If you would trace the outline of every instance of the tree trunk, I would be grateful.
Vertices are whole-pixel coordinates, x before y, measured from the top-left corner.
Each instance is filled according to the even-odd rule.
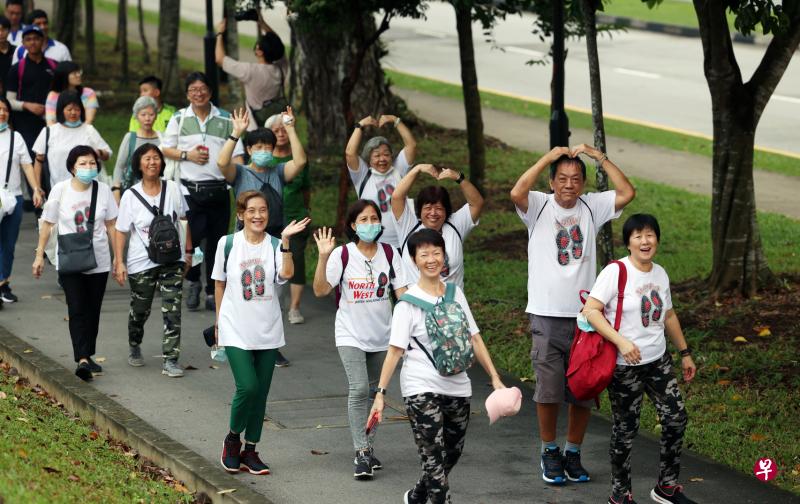
[[[726,4],[721,0],[694,0],[694,7],[697,14],[704,55],[704,71],[712,99],[713,133],[711,229],[713,261],[709,284],[712,294],[716,296],[736,292],[747,297],[754,295],[758,289],[772,285],[775,279],[767,264],[763,251],[757,219],[754,193],[753,162],[755,132],[762,112],[800,43],[800,14],[793,12],[786,33],[774,35],[759,65],[749,82],[744,83],[733,49],[726,17]]]
[[[128,39],[127,34],[127,0],[119,0],[118,7],[117,47],[115,49],[121,53],[121,67],[120,84],[125,85],[128,83],[130,74],[129,65]]]
[[[75,13],[77,9],[77,0],[60,0],[58,4],[56,34],[57,39],[73,50],[75,39],[75,30],[76,22]]]
[[[382,113],[390,113],[396,103],[388,88],[380,62],[384,52],[376,42],[380,31],[371,16],[358,13],[354,15],[354,30],[331,36],[300,23],[293,23],[297,44],[293,49],[296,53],[298,88],[302,90],[302,106],[308,121],[308,150],[323,153],[342,153],[356,118]],[[337,216],[337,230],[341,230],[347,205],[348,192],[350,185],[346,164],[342,162],[339,174]],[[369,45],[363,44],[371,39]]]
[[[176,99],[180,94],[178,46],[180,11],[180,0],[160,0],[160,10],[158,33],[158,72],[164,84],[165,93]]]
[[[224,14],[227,19],[231,21],[227,24],[227,28],[225,38],[225,44],[226,54],[235,59],[239,60],[239,43],[238,24],[233,21],[236,9],[236,3],[232,0],[226,0],[224,4],[225,10]],[[237,79],[227,78],[228,88],[228,101],[238,107],[243,103],[244,97],[241,83]],[[224,72],[220,71],[221,79],[228,74]],[[262,124],[257,126],[264,126]]]
[[[147,40],[144,27],[144,17],[142,4],[142,0],[137,0],[138,28],[138,29],[143,47],[143,60],[146,65],[148,65],[151,63],[150,58],[150,53],[148,40]],[[91,1],[93,0],[86,0]]]
[[[470,170],[470,179],[480,192],[485,194],[484,188],[485,174],[485,147],[482,114],[476,67],[472,34],[472,3],[464,0],[453,0],[453,4],[456,14],[456,20],[459,44],[459,50],[461,71],[462,89],[466,120]]]
[[[581,0],[581,7],[583,16],[589,71],[591,95],[592,117],[595,147],[605,153],[607,152],[604,126],[602,92],[598,49],[597,44],[596,13],[596,6],[593,0]],[[605,265],[615,258],[613,246],[613,233],[611,220],[601,228],[597,238],[597,247],[601,264]],[[607,175],[599,163],[596,166],[596,188],[598,192],[608,190],[608,182]]]
[[[86,61],[84,70],[90,75],[94,75],[96,72],[96,59],[95,38],[94,15],[94,0],[85,0],[85,32],[86,54]]]

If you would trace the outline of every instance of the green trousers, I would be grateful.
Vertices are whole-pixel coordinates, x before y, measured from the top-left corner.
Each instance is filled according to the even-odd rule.
[[[264,350],[244,350],[236,347],[226,346],[225,351],[235,380],[236,390],[231,404],[230,429],[233,433],[245,433],[244,440],[255,444],[260,440],[266,408],[267,398],[271,384],[278,349]]]

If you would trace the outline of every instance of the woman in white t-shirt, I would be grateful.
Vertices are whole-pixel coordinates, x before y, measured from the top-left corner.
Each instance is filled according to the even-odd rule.
[[[162,373],[170,377],[183,377],[183,371],[177,363],[180,352],[181,320],[181,306],[183,277],[187,264],[191,264],[191,236],[184,236],[181,220],[185,221],[188,206],[177,183],[160,179],[165,169],[164,156],[156,145],[144,144],[135,150],[132,157],[133,177],[140,181],[123,194],[116,223],[115,257],[123,257],[129,234],[133,236],[128,247],[127,264],[122,261],[116,262],[114,277],[122,287],[128,279],[131,290],[131,302],[128,320],[129,364],[137,368],[144,365],[140,347],[144,333],[144,325],[149,316],[156,289],[160,290],[164,325],[163,330],[162,350],[163,360]],[[178,233],[180,250],[183,255],[177,261],[167,264],[159,264],[151,260],[147,249],[150,243],[150,227],[155,215],[154,211],[170,217]],[[187,225],[186,235],[191,235]]]
[[[9,125],[10,105],[8,101],[4,96],[0,96],[0,189],[7,191],[7,196],[14,198],[16,204],[12,213],[7,213],[0,208],[0,308],[6,303],[13,303],[19,300],[11,291],[10,280],[14,258],[14,253],[23,215],[23,199],[20,175],[23,171],[32,190],[34,207],[39,208],[43,200],[43,193],[38,185],[24,139],[19,133],[12,130]]]
[[[426,314],[420,307],[401,301],[395,306],[388,351],[383,366],[375,399],[371,412],[381,421],[386,390],[400,358],[404,359],[400,380],[401,390],[424,472],[413,488],[404,493],[404,503],[450,503],[448,476],[460,457],[463,447],[470,414],[471,383],[466,371],[448,376],[440,375],[431,358],[431,342],[426,329]],[[433,305],[443,302],[448,287],[441,280],[441,270],[444,266],[445,243],[441,235],[434,230],[425,229],[416,233],[409,239],[408,246],[421,274],[418,282],[409,287],[407,294]],[[495,390],[505,387],[493,365],[490,355],[484,343],[462,290],[456,286],[454,300],[459,304],[468,321],[472,347],[476,359],[490,377]]]
[[[81,98],[76,91],[63,91],[59,96],[56,111],[57,123],[42,129],[33,146],[32,150],[36,153],[35,168],[37,173],[42,173],[42,168],[46,156],[48,163],[50,188],[60,182],[71,179],[71,175],[67,169],[66,162],[67,157],[72,148],[78,145],[87,145],[94,149],[100,162],[108,160],[112,153],[112,149],[93,126],[85,122],[86,113]]]
[[[54,186],[43,209],[36,257],[32,267],[34,278],[40,278],[44,267],[44,249],[53,226],[57,225],[58,236],[75,233],[92,232],[92,243],[96,267],[86,271],[75,273],[64,273],[56,260],[56,268],[59,272],[59,282],[63,288],[68,309],[70,335],[72,342],[74,358],[77,363],[76,375],[87,382],[96,374],[101,373],[103,369],[90,358],[95,354],[101,308],[109,272],[112,266],[111,255],[114,238],[113,230],[118,211],[117,205],[107,184],[96,181],[100,158],[91,146],[80,145],[69,151],[65,165],[73,177]],[[92,201],[96,198],[93,212]]]
[[[269,474],[269,468],[258,456],[254,446],[260,439],[265,411],[278,348],[285,345],[281,312],[276,290],[278,284],[284,284],[293,274],[292,254],[289,250],[289,238],[304,229],[311,220],[292,221],[283,229],[280,240],[266,233],[269,211],[266,195],[257,191],[246,191],[238,195],[236,202],[237,217],[244,222],[244,230],[219,238],[212,277],[215,281],[216,321],[215,339],[218,345],[224,347],[237,387],[231,403],[230,430],[224,441],[221,462],[227,472],[238,473],[241,468],[253,474]],[[243,431],[246,444],[243,451],[240,435]]]
[[[474,227],[478,225],[484,202],[483,198],[477,188],[461,173],[449,168],[443,168],[428,164],[418,164],[398,183],[391,200],[393,221],[395,222],[403,258],[408,266],[409,275],[412,282],[419,278],[419,271],[406,245],[409,238],[413,233],[421,229],[431,229],[442,234],[446,247],[445,260],[441,275],[442,281],[454,283],[464,290],[464,261],[463,242]],[[458,184],[467,203],[454,213],[447,189],[441,186],[427,186],[420,190],[412,207],[407,198],[408,194],[420,173],[426,173],[439,181],[452,180]]]
[[[345,154],[348,170],[358,198],[372,200],[378,205],[384,230],[381,240],[397,248],[400,245],[394,222],[391,217],[391,199],[396,187],[414,162],[416,154],[416,142],[410,130],[396,115],[381,115],[378,119],[368,116],[357,123],[347,144]],[[364,144],[359,157],[359,150],[364,128],[371,127],[382,128],[390,124],[394,126],[404,142],[404,147],[394,159],[392,149],[388,140],[382,136],[374,136]]]
[[[382,230],[379,209],[373,201],[360,199],[349,208],[345,229],[354,242],[335,248],[335,239],[332,229],[323,227],[315,234],[319,255],[313,286],[317,297],[326,296],[336,288],[337,308],[335,327],[336,345],[349,382],[348,411],[351,434],[356,455],[354,461],[354,479],[372,479],[374,469],[381,469],[382,465],[374,455],[373,446],[375,432],[365,433],[364,425],[367,421],[369,389],[377,385],[381,365],[385,357],[389,342],[392,312],[391,289],[398,298],[407,288],[402,262],[396,250],[390,244],[378,243]]]
[[[612,489],[608,502],[612,504],[628,504],[633,502],[631,480],[631,448],[638,429],[643,394],[647,394],[658,410],[662,431],[658,482],[649,494],[654,501],[666,504],[678,502],[689,504],[695,503],[683,495],[683,487],[678,484],[681,451],[687,416],[676,378],[672,370],[672,357],[666,350],[666,334],[680,353],[684,382],[691,382],[697,371],[671,300],[669,278],[662,267],[653,262],[660,240],[660,227],[655,217],[647,214],[634,214],[623,224],[623,241],[631,254],[617,263],[609,265],[599,274],[581,313],[597,332],[618,348],[617,364],[608,389],[614,423],[611,438]],[[623,295],[622,319],[617,332],[608,321],[615,320],[619,290],[618,279],[623,268],[627,275]]]

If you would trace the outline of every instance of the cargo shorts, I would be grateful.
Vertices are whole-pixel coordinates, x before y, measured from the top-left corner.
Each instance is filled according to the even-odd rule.
[[[561,403],[565,401],[581,407],[590,408],[594,405],[594,400],[579,401],[573,396],[568,387],[566,377],[569,359],[569,353],[573,338],[576,324],[575,317],[556,317],[542,316],[529,314],[532,337],[531,359],[536,378],[534,401],[538,403]]]

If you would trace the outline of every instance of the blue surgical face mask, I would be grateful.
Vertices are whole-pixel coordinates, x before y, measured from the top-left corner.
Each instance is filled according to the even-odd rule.
[[[8,127],[8,123],[6,122],[0,122],[0,132],[1,132],[5,131]]]
[[[77,168],[75,172],[75,177],[85,184],[89,184],[98,176],[98,172],[97,168]]]
[[[356,224],[356,233],[360,240],[365,241],[363,242],[371,243],[375,241],[381,233],[383,229],[381,223],[372,223],[368,224]]]
[[[71,128],[75,128],[81,126],[82,122],[80,119],[76,121],[66,121],[66,120],[63,122],[64,126],[70,127]]]
[[[261,168],[265,168],[272,162],[273,158],[272,152],[268,151],[254,151],[251,155],[252,160],[255,165]]]
[[[210,353],[212,360],[219,362],[223,362],[227,361],[227,357],[225,347],[214,345],[211,349]]]

